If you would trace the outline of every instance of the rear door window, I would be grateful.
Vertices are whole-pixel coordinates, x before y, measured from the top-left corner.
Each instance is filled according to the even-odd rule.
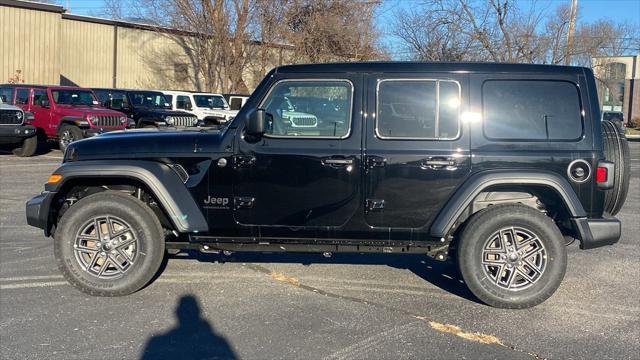
[[[583,133],[583,127],[580,98],[577,86],[571,82],[565,81],[531,80],[487,80],[482,87],[483,117],[483,130],[486,138],[494,140],[564,141],[579,140]]]
[[[377,99],[376,134],[381,139],[403,138],[410,139],[456,139],[459,133],[460,89],[458,82],[446,80],[390,79],[378,82]]]

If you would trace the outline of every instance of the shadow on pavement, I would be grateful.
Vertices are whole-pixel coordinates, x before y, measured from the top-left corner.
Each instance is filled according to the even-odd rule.
[[[180,255],[169,255],[169,259],[194,259],[205,262],[259,263],[297,263],[305,265],[316,264],[380,265],[384,265],[400,269],[407,269],[422,279],[443,290],[455,295],[474,302],[481,303],[468,289],[462,280],[454,263],[447,261],[438,261],[424,255],[394,254],[381,254],[335,253],[331,258],[326,258],[319,254],[279,253],[235,253],[229,257],[222,255],[200,253],[196,251],[189,251]]]
[[[201,317],[201,311],[196,297],[192,295],[186,295],[181,297],[175,311],[178,322],[176,326],[165,333],[154,335],[148,340],[141,356],[141,360],[160,359],[236,359],[237,357],[224,337],[215,334],[211,325],[207,320]]]

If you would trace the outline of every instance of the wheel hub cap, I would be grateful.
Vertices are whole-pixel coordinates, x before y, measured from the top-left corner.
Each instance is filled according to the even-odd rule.
[[[513,291],[523,290],[532,286],[539,280],[546,270],[547,262],[547,255],[545,247],[539,237],[529,230],[521,227],[511,227],[502,229],[492,234],[484,244],[482,254],[482,265],[485,275],[499,287]]]

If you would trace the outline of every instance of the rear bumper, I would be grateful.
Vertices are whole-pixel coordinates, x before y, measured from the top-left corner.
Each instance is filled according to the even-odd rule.
[[[43,229],[47,237],[51,234],[50,217],[50,210],[51,204],[56,194],[55,192],[44,191],[40,194],[27,201],[26,206],[26,218],[29,225]]]
[[[582,218],[572,219],[574,229],[576,234],[576,238],[581,241],[580,248],[583,249],[590,249],[617,243],[621,236],[621,222],[616,218],[600,218],[594,219]]]

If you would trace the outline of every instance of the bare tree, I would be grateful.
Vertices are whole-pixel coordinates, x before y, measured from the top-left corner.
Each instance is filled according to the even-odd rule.
[[[140,0],[128,4],[121,0],[112,0],[107,3],[107,10],[113,16],[119,18],[127,18],[152,24],[157,34],[171,40],[182,49],[182,58],[188,59],[190,67],[196,73],[188,75],[194,87],[201,90],[248,93],[248,89],[243,79],[243,75],[253,54],[251,27],[254,15],[253,0]],[[162,57],[161,48],[152,54],[146,54],[150,63],[166,61],[168,66],[177,60],[174,55]]]
[[[394,21],[392,34],[403,44],[405,53],[411,58],[429,60],[465,60],[562,64],[570,57],[572,64],[589,65],[591,56],[623,54],[634,48],[638,51],[638,28],[627,24],[618,24],[603,20],[592,23],[582,23],[578,25],[570,43],[567,41],[571,12],[567,4],[560,4],[551,11],[530,3],[526,11],[519,7],[517,2],[510,0],[489,0],[485,3],[468,0],[425,0],[418,9],[411,12],[404,10],[397,13]]]

